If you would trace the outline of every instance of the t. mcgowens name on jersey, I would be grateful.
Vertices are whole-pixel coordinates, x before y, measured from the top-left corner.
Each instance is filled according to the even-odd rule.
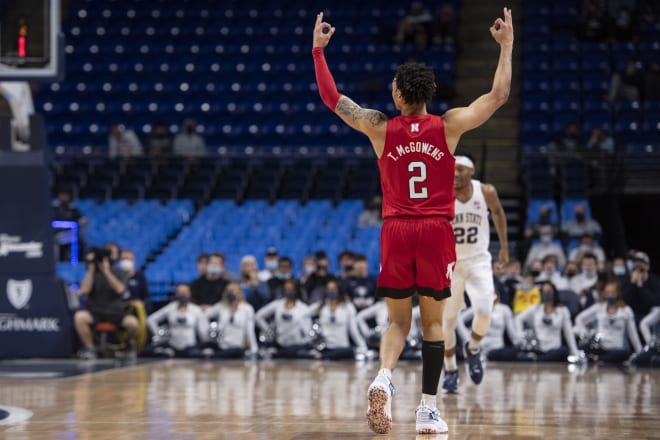
[[[407,154],[414,153],[421,153],[426,154],[430,156],[434,159],[438,161],[443,158],[445,153],[437,148],[433,144],[426,142],[416,142],[412,141],[407,145],[400,145],[395,148],[397,155],[390,151],[386,156],[395,161],[397,161],[401,157]]]

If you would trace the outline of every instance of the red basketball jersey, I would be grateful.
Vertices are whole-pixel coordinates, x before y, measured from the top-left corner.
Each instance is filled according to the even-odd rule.
[[[388,120],[385,143],[383,153],[378,161],[381,177],[381,186],[383,195],[382,210],[383,218],[402,216],[442,216],[451,220],[454,216],[454,204],[455,200],[454,183],[455,159],[448,149],[445,137],[443,117],[427,114],[428,115],[400,116]]]

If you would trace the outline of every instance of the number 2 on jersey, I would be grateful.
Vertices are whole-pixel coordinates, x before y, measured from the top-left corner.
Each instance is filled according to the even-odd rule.
[[[416,186],[426,181],[427,176],[426,163],[419,161],[414,161],[409,163],[408,167],[408,171],[416,174],[409,178],[409,199],[428,199],[428,188],[425,186]],[[416,170],[420,170],[417,173]]]

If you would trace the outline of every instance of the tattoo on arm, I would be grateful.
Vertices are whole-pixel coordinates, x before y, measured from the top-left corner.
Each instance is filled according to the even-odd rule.
[[[353,121],[362,120],[366,120],[374,127],[388,120],[385,114],[376,110],[366,109],[362,108],[354,102],[352,100],[344,98],[339,101],[336,108],[337,113],[352,118]]]

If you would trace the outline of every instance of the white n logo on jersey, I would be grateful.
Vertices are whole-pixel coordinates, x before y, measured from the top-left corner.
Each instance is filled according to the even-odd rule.
[[[419,132],[419,123],[411,123],[411,132]]]
[[[447,265],[447,267],[446,278],[449,280],[453,279],[452,278],[455,262],[452,262]]]

